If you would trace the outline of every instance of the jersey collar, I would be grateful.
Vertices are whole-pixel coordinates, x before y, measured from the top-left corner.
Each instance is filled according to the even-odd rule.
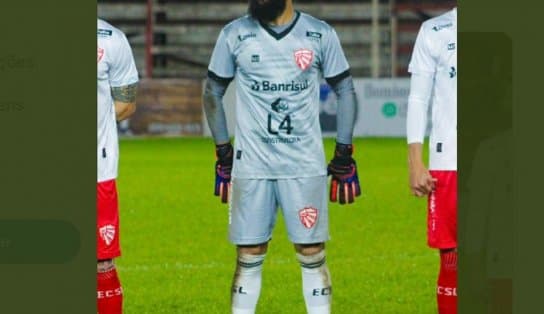
[[[276,33],[270,26],[265,23],[264,23],[259,20],[259,23],[263,28],[265,30],[273,37],[277,40],[280,40],[289,34],[294,27],[297,23],[301,14],[300,13],[299,11],[295,11],[296,16],[294,20],[289,27],[280,33]]]

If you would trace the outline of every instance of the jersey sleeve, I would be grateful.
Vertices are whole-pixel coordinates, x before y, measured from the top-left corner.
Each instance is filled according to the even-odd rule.
[[[120,34],[119,38],[116,42],[113,56],[111,62],[109,75],[110,85],[112,87],[118,87],[130,85],[136,83],[138,80],[138,74],[133,55],[132,50],[128,41],[128,40],[124,34]]]
[[[234,77],[236,68],[233,54],[229,46],[227,35],[225,30],[223,29],[220,34],[217,40],[211,57],[210,64],[208,69],[210,73],[208,74],[216,76],[220,79],[231,79]]]
[[[419,31],[414,47],[410,63],[409,62],[408,72],[413,73],[418,73],[422,74],[427,73],[433,73],[436,71],[437,61],[437,57],[433,54],[432,44],[430,40],[428,30],[423,25]]]
[[[333,79],[346,73],[349,75],[349,65],[342,48],[339,39],[335,30],[331,28],[327,35],[324,39],[322,43],[323,54],[322,67],[323,76],[328,80]]]

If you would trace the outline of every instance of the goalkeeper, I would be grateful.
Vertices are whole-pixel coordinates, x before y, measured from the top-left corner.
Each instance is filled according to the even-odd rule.
[[[290,241],[294,243],[297,258],[301,266],[304,298],[308,314],[329,313],[332,295],[330,276],[325,259],[325,241],[329,240],[327,197],[342,204],[353,203],[361,193],[353,154],[352,137],[356,107],[356,98],[348,64],[335,31],[331,26],[306,14],[294,10],[291,0],[249,1],[249,15],[238,19],[224,27],[220,34],[211,58],[203,99],[205,112],[215,141],[217,158],[216,167],[215,193],[224,203],[229,202],[229,238],[237,247],[237,266],[232,287],[232,313],[254,313],[260,293],[262,267],[275,223],[278,207],[282,210]],[[319,120],[319,91],[321,74],[338,95],[338,131],[336,148],[333,160],[326,166]],[[235,143],[234,148],[230,143],[222,100],[229,83],[236,79],[237,97]],[[332,176],[331,189],[327,193],[327,173]]]

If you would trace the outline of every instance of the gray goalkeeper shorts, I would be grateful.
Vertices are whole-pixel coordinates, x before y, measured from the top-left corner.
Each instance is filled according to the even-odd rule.
[[[231,196],[229,208],[229,240],[238,245],[254,245],[268,242],[271,238],[273,229],[276,223],[278,208],[281,208],[290,241],[299,244],[307,244],[324,242],[329,239],[328,226],[328,207],[327,176],[322,176],[288,179],[244,179],[232,178]]]

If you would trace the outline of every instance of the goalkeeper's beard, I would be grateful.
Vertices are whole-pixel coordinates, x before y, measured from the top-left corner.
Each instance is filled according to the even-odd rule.
[[[250,15],[254,18],[259,20],[264,23],[269,23],[273,21],[281,15],[284,11],[286,7],[286,0],[249,0],[249,6],[248,11]]]

